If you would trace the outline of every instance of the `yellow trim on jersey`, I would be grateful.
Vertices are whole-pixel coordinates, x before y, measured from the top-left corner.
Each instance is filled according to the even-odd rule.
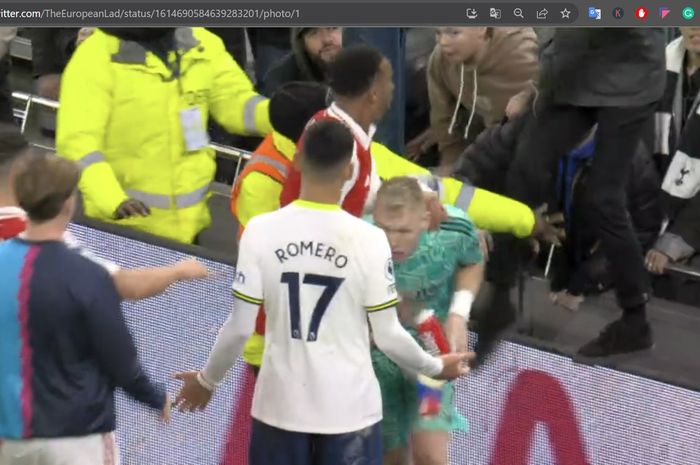
[[[332,204],[315,202],[301,199],[294,200],[292,203],[297,206],[310,209],[319,210],[332,211],[341,209],[340,205],[336,204]]]
[[[392,299],[392,300],[382,304],[368,307],[366,307],[366,311],[372,313],[370,312],[375,312],[387,309],[394,307],[398,305],[398,299]]]
[[[252,297],[242,293],[239,291],[233,290],[232,292],[233,296],[248,303],[259,305],[263,303],[263,299],[260,299]]]

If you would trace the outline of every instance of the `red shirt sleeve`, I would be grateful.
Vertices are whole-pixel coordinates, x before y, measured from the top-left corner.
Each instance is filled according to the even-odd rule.
[[[0,240],[6,240],[15,237],[21,233],[26,229],[26,219],[19,217],[10,217],[6,218],[0,219]]]
[[[284,207],[300,197],[301,177],[300,172],[293,165],[289,167],[289,172],[284,185],[280,198],[280,207]]]

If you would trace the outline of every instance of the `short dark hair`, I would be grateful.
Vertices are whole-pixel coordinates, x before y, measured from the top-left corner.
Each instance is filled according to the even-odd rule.
[[[270,99],[269,114],[271,124],[274,130],[296,143],[301,136],[308,122],[315,114],[328,106],[328,100],[329,88],[321,83],[293,81],[285,84],[278,88]]]
[[[333,177],[338,170],[348,163],[352,156],[354,148],[354,139],[350,129],[340,122],[333,120],[321,120],[312,124],[306,131],[303,137],[302,146],[301,169],[303,174],[321,177]]]
[[[342,49],[331,63],[328,70],[328,80],[334,94],[338,96],[352,98],[357,97],[368,91],[379,73],[381,64],[385,57],[375,48],[365,45],[359,45]]]
[[[11,167],[23,154],[29,150],[30,146],[19,130],[16,126],[8,123],[0,123],[0,183],[3,177],[9,173]]]
[[[14,193],[20,207],[25,210],[30,220],[36,222],[45,222],[56,218],[61,211],[66,200],[75,193],[80,176],[80,168],[77,163],[52,155],[47,154],[28,157],[20,162],[13,183]]]

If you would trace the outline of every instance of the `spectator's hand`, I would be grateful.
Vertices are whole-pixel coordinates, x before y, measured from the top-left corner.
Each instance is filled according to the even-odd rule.
[[[437,145],[437,139],[432,129],[430,127],[406,144],[405,153],[405,157],[409,160],[414,161],[418,160],[420,156],[428,152],[432,146]]]
[[[168,396],[167,394],[165,403],[161,411],[160,415],[161,419],[165,424],[169,424],[171,420],[171,413],[173,405],[172,404],[172,399],[169,394]]]
[[[80,45],[83,41],[89,37],[94,32],[96,28],[94,27],[83,27],[79,29],[78,35],[76,41],[76,46]]]
[[[455,353],[443,355],[440,356],[443,362],[443,369],[441,373],[433,378],[435,379],[452,380],[469,373],[470,369],[468,363],[475,359],[475,353],[471,352],[466,353]]]
[[[179,372],[174,375],[175,379],[182,381],[184,383],[175,399],[175,406],[182,412],[192,412],[204,410],[211,399],[213,393],[201,384],[197,379],[198,371],[191,371],[187,372]]]
[[[453,175],[456,169],[456,164],[453,162],[449,163],[444,163],[440,165],[430,169],[431,173],[437,176],[444,177],[449,177]]]
[[[571,311],[578,311],[581,304],[585,299],[582,295],[578,296],[570,294],[567,290],[558,292],[550,294],[550,300],[555,304]]]
[[[118,220],[128,218],[135,216],[139,216],[146,217],[150,215],[150,210],[145,204],[140,201],[133,199],[128,199],[121,204],[117,209],[113,217]]]
[[[645,264],[647,270],[655,274],[663,274],[665,271],[670,259],[667,255],[655,249],[650,249],[646,255]]]
[[[484,263],[488,262],[488,260],[490,253],[493,249],[493,238],[490,232],[481,229],[478,233],[479,241]]]
[[[505,113],[508,119],[511,119],[523,113],[532,95],[532,89],[526,89],[513,96],[509,101],[506,106]]]
[[[40,76],[37,80],[37,92],[39,96],[45,98],[53,100],[58,100],[60,91],[60,86],[61,74],[47,74]]]
[[[209,276],[209,270],[202,264],[195,259],[186,259],[179,262],[172,266],[175,268],[179,280],[187,280],[204,279]]]
[[[468,348],[468,343],[467,322],[464,317],[453,313],[451,313],[448,317],[444,325],[445,335],[451,351],[458,353],[465,353]]]
[[[563,227],[564,217],[562,213],[555,213],[551,215],[543,214],[547,207],[546,204],[535,210],[534,209],[535,219],[535,223],[531,235],[535,240],[559,246],[566,235]]]
[[[430,217],[429,222],[429,231],[437,230],[442,222],[448,218],[447,212],[441,203],[436,192],[424,192],[424,197],[427,209]]]

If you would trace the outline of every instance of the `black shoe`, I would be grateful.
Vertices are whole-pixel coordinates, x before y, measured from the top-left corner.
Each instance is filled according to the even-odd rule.
[[[484,331],[477,333],[477,341],[475,345],[474,351],[476,355],[474,359],[470,363],[470,368],[475,369],[479,368],[485,363],[487,359],[497,346],[500,338],[500,333],[491,331],[489,332]]]
[[[615,354],[633,352],[650,348],[653,344],[652,332],[650,326],[646,320],[638,320],[622,318],[608,325],[595,339],[589,342],[579,349],[578,354],[587,357],[603,357]]]
[[[481,366],[495,349],[503,334],[508,327],[515,321],[516,315],[516,311],[510,296],[510,289],[504,287],[500,288],[495,286],[490,290],[491,294],[484,306],[484,311],[479,320],[476,330],[478,337],[474,349],[476,357],[471,364],[471,368],[477,368]]]

